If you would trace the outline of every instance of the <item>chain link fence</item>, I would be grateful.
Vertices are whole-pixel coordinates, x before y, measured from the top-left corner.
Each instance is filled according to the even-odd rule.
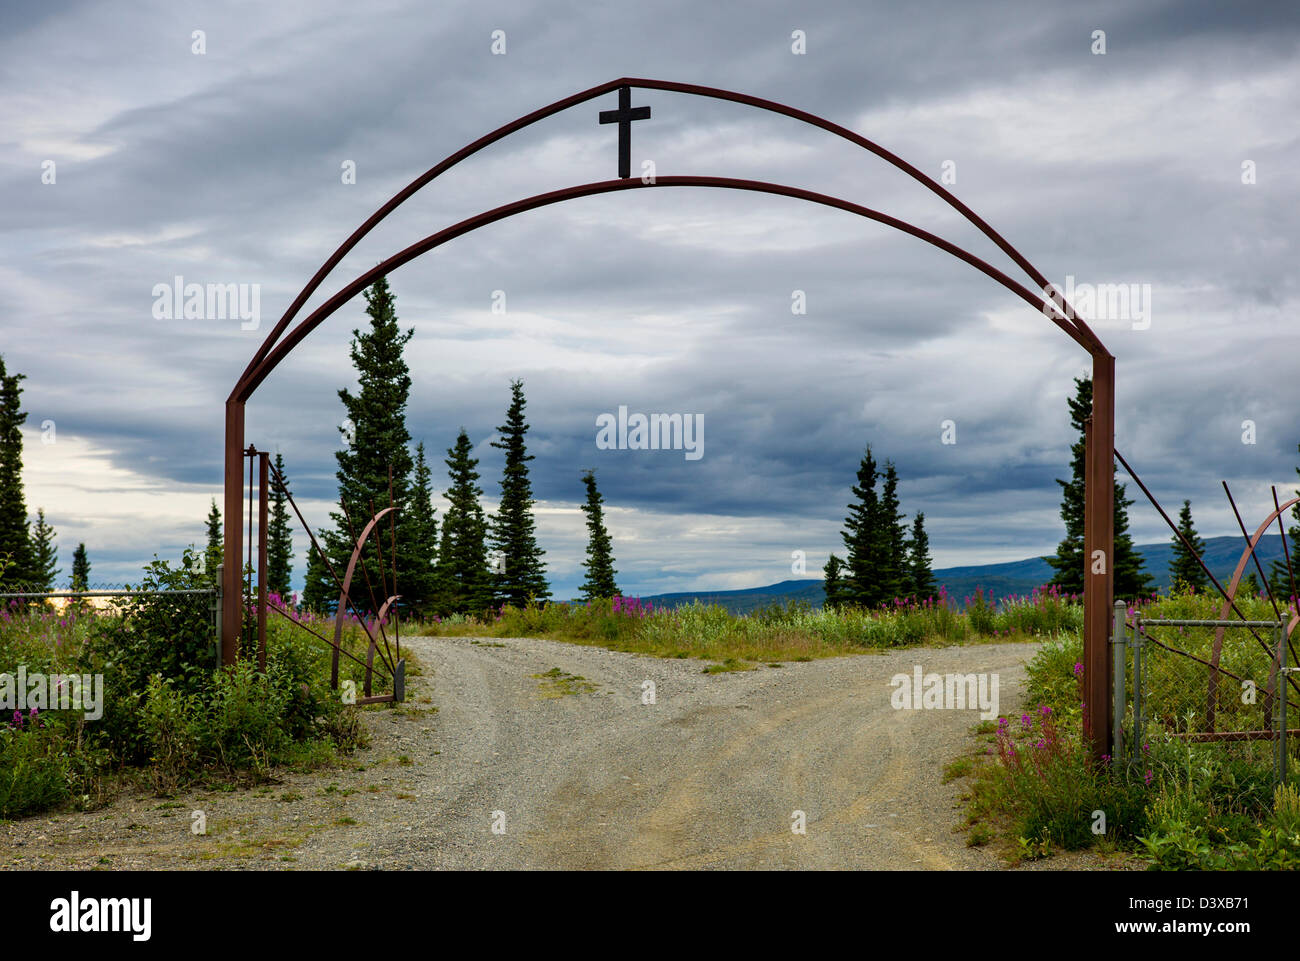
[[[1192,620],[1144,618],[1137,611],[1126,616],[1123,603],[1117,604],[1113,645],[1115,702],[1113,757],[1122,763],[1141,757],[1152,737],[1167,737],[1190,743],[1214,744],[1225,754],[1273,767],[1276,782],[1284,782],[1288,763],[1288,733],[1288,723],[1300,719],[1300,680],[1289,665],[1293,658],[1283,622],[1235,620]]]

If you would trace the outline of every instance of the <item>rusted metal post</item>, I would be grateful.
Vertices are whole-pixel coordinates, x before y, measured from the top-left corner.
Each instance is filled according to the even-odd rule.
[[[1085,430],[1084,621],[1085,716],[1094,759],[1099,759],[1108,752],[1111,740],[1112,710],[1110,629],[1112,624],[1114,521],[1114,356],[1099,350],[1093,354],[1093,384],[1092,413]]]
[[[258,532],[258,594],[257,609],[258,671],[264,673],[266,668],[267,574],[268,558],[268,517],[269,453],[262,450],[259,454],[259,476],[258,495],[259,509]]]
[[[245,404],[230,398],[226,404],[224,471],[224,544],[222,574],[222,610],[221,665],[226,666],[236,663],[238,651],[238,640],[242,623],[240,607],[242,592],[241,588],[242,470]]]

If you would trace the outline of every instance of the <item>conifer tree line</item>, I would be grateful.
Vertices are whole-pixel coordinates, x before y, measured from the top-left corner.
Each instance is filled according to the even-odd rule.
[[[488,517],[482,504],[483,489],[473,443],[463,426],[443,460],[448,480],[439,506],[434,500],[434,466],[422,441],[414,445],[404,419],[412,380],[402,351],[415,331],[399,327],[394,296],[384,277],[365,292],[369,328],[354,330],[350,356],[358,375],[359,390],[339,390],[346,417],[340,431],[345,444],[336,454],[339,507],[331,516],[332,526],[320,529],[318,539],[340,577],[358,536],[375,512],[391,505],[398,507],[395,517],[386,516],[366,543],[349,594],[361,609],[370,610],[370,589],[380,604],[388,594],[401,594],[402,608],[418,617],[476,614],[506,603],[517,605],[550,600],[544,553],[537,541],[527,439],[526,400],[522,380],[511,381],[509,404],[491,446],[505,454],[497,513]],[[338,589],[323,558],[309,550],[302,602],[308,609],[330,613],[337,605]],[[606,558],[612,566],[609,539],[597,512],[598,533],[591,534],[598,561],[594,589],[612,588],[612,576],[604,578]],[[589,530],[593,477],[587,492]],[[273,511],[271,537],[274,545],[275,515]]]
[[[936,591],[923,512],[916,512],[910,523],[901,509],[898,492],[898,474],[893,462],[888,460],[880,471],[869,444],[857,470],[857,482],[851,489],[854,499],[849,506],[841,535],[846,554],[844,560],[832,552],[824,570],[824,587],[827,607],[858,606],[872,608],[899,598],[929,599]]]

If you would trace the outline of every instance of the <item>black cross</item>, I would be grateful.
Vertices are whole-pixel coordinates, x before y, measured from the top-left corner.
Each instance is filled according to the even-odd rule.
[[[619,106],[617,110],[600,111],[599,120],[600,124],[619,123],[619,177],[625,179],[631,177],[630,138],[632,121],[651,118],[651,108],[647,106],[632,108],[630,104],[631,98],[631,87],[624,86],[619,88]]]

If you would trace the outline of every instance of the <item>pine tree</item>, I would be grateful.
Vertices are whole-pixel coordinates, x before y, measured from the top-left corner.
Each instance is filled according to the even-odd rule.
[[[1184,537],[1174,536],[1172,540],[1173,553],[1169,568],[1171,576],[1171,592],[1189,589],[1200,592],[1207,589],[1208,581],[1204,572],[1195,558],[1204,554],[1205,543],[1198,535],[1194,527],[1190,507],[1190,500],[1185,500],[1179,514],[1178,530]],[[1183,537],[1190,544],[1194,554],[1183,544]]]
[[[22,427],[28,415],[21,410],[21,382],[26,376],[22,374],[8,374],[0,356],[0,556],[8,556],[11,565],[6,574],[6,583],[22,585],[24,589],[39,576],[32,550],[22,479]]]
[[[918,511],[914,517],[910,538],[908,540],[908,567],[912,593],[919,601],[934,597],[937,587],[932,572],[932,562],[929,550],[928,536],[924,527],[924,513]]]
[[[610,538],[603,521],[603,498],[597,488],[594,471],[588,470],[581,476],[587,492],[585,504],[581,508],[586,517],[586,523],[589,533],[586,560],[582,563],[588,573],[580,589],[584,599],[589,601],[613,597],[619,593],[615,579],[617,572],[613,565],[612,547]]]
[[[301,603],[303,608],[316,614],[327,615],[335,613],[337,605],[337,586],[330,576],[327,566],[315,547],[308,547],[308,561]],[[318,529],[316,541],[324,549],[325,531]]]
[[[1254,570],[1248,572],[1239,584],[1238,591],[1236,595],[1238,597],[1254,599],[1260,596],[1262,592],[1262,588]]]
[[[846,549],[847,558],[845,564],[847,571],[843,592],[844,600],[866,607],[876,607],[886,598],[884,585],[887,579],[888,538],[886,532],[882,531],[880,501],[875,488],[876,482],[880,475],[868,444],[857,473],[858,483],[850,489],[856,500],[848,506],[849,510],[841,536]]]
[[[73,554],[71,577],[71,590],[76,591],[84,591],[89,589],[90,565],[87,554],[85,542],[79,543]]]
[[[364,332],[354,328],[350,356],[358,374],[359,392],[354,394],[346,388],[338,391],[350,428],[340,427],[341,434],[352,433],[347,447],[336,452],[339,510],[331,514],[336,529],[326,535],[324,545],[337,569],[346,563],[356,542],[375,513],[390,506],[390,468],[391,472],[391,505],[397,508],[397,517],[390,522],[387,516],[381,522],[385,530],[395,525],[397,559],[391,558],[393,534],[381,538],[379,530],[368,539],[352,583],[351,597],[359,610],[369,608],[367,583],[373,588],[376,606],[383,603],[382,584],[391,582],[394,567],[398,585],[409,584],[416,572],[407,519],[412,465],[405,414],[412,379],[402,353],[414,330],[401,331],[397,319],[394,298],[385,278],[381,278],[365,292],[370,328]]]
[[[1080,436],[1071,447],[1071,481],[1057,480],[1063,489],[1061,515],[1066,527],[1066,538],[1059,544],[1056,556],[1046,558],[1055,571],[1050,583],[1069,593],[1083,593],[1085,567],[1084,544],[1086,445],[1084,435],[1085,425],[1092,412],[1092,381],[1086,378],[1075,378],[1076,396],[1068,401],[1071,423]],[[1114,554],[1112,564],[1115,598],[1130,598],[1150,592],[1153,579],[1142,570],[1143,560],[1133,546],[1128,530],[1127,508],[1134,503],[1126,494],[1126,486],[1117,482],[1114,486]]]
[[[282,455],[277,453],[274,460],[275,472],[271,474],[270,506],[267,539],[267,578],[268,590],[279,595],[285,604],[289,603],[291,591],[291,575],[294,550],[288,504],[288,481],[284,471]],[[283,489],[273,481],[278,474],[284,485]]]
[[[412,497],[407,519],[407,532],[416,561],[409,576],[411,580],[400,585],[398,590],[420,616],[432,612],[436,602],[437,582],[438,527],[432,500],[432,475],[426,460],[424,443],[417,444],[412,489]]]
[[[506,423],[497,428],[501,438],[490,445],[505,452],[500,504],[491,524],[490,543],[499,560],[493,575],[493,590],[497,601],[522,606],[531,599],[540,601],[551,597],[545,577],[545,562],[535,536],[535,523],[532,512],[533,501],[527,465],[534,457],[526,453],[525,436],[529,428],[524,418],[525,402],[522,381],[512,381],[511,386],[512,400],[507,412]]]
[[[34,560],[34,576],[30,590],[51,592],[54,588],[59,569],[57,565],[57,549],[54,541],[55,531],[46,521],[43,508],[38,508],[37,523],[31,532],[31,549]]]
[[[898,475],[893,461],[887,461],[883,476],[884,480],[879,505],[880,511],[879,530],[885,545],[885,568],[882,586],[883,600],[889,600],[909,594],[912,589],[912,579],[908,558],[907,541],[908,537],[905,514],[901,512],[898,494]]]
[[[444,514],[437,561],[438,581],[436,612],[441,615],[453,613],[480,613],[492,603],[491,582],[487,566],[486,523],[479,499],[483,490],[475,483],[480,476],[476,470],[478,459],[471,457],[473,447],[463,427],[446,461],[451,482],[444,496],[449,505]]]
[[[844,606],[848,601],[844,576],[845,567],[843,561],[836,555],[832,553],[823,569],[824,574],[823,585],[825,597],[824,607],[832,610]]]
[[[1300,588],[1300,503],[1293,506],[1289,512],[1291,516],[1297,523],[1289,526],[1286,533],[1287,546],[1285,555],[1272,561],[1270,568],[1269,581],[1272,586],[1274,596],[1278,598],[1291,598]],[[1292,585],[1292,576],[1297,577],[1297,583]],[[1294,492],[1300,497],[1300,489]],[[1295,471],[1300,475],[1300,466]],[[1290,568],[1288,569],[1288,555],[1290,560]]]
[[[217,566],[223,563],[224,549],[221,514],[214,497],[211,503],[211,508],[206,521],[206,547],[204,557],[206,577],[215,579]]]

